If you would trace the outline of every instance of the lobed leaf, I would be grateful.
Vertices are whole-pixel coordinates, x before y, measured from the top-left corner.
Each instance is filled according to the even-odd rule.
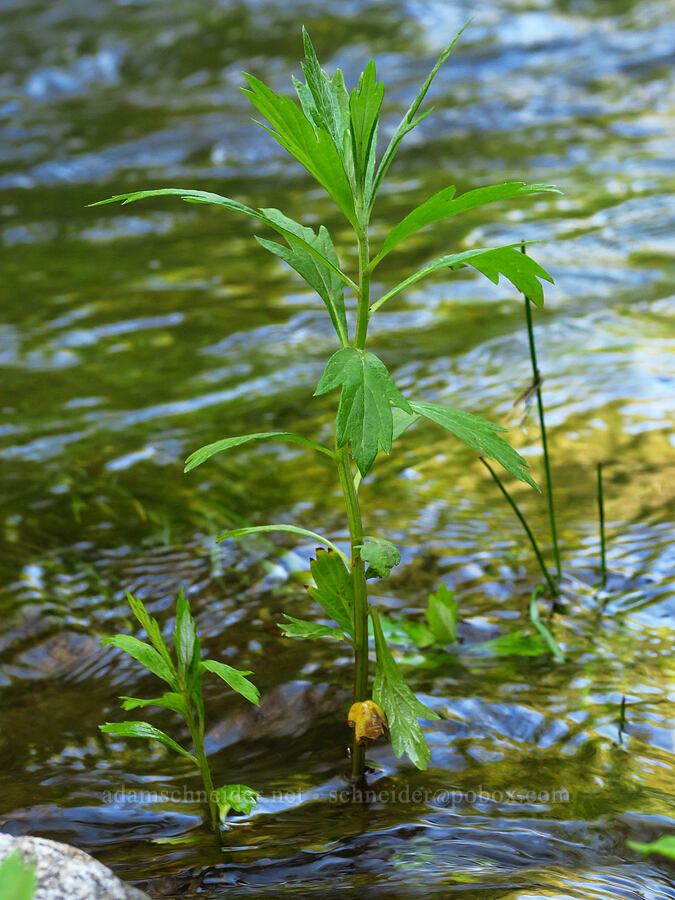
[[[338,68],[332,79],[320,66],[308,32],[303,26],[302,31],[305,60],[301,65],[306,78],[306,86],[293,80],[306,117],[320,129],[327,132],[331,137],[340,157],[345,161],[345,150],[348,145],[350,120],[349,109],[349,96],[345,88],[343,74]]]
[[[454,186],[446,187],[416,208],[394,227],[385,240],[381,249],[370,265],[371,270],[403,240],[410,235],[429,225],[465,211],[488,204],[524,195],[547,192],[562,193],[556,186],[545,184],[526,184],[519,181],[482,187],[455,197],[456,190]]]
[[[389,541],[380,537],[364,536],[364,543],[359,546],[360,555],[363,561],[368,563],[367,577],[386,578],[390,573],[392,567],[397,566],[401,560],[401,554],[397,547]]]
[[[455,643],[458,638],[457,632],[458,614],[458,604],[452,593],[445,584],[441,584],[437,591],[429,595],[427,609],[425,614],[427,621],[436,641],[443,643]]]
[[[371,305],[370,309],[371,313],[375,311],[390,299],[422,279],[443,268],[455,269],[470,265],[494,283],[498,283],[500,275],[504,275],[519,291],[525,294],[539,307],[543,306],[543,289],[539,279],[553,283],[553,279],[539,264],[516,248],[522,245],[518,244],[497,248],[468,250],[442,257],[428,264],[393,288]]]
[[[131,721],[116,723],[106,723],[98,727],[103,733],[112,734],[124,737],[137,737],[157,741],[184,757],[197,764],[197,759],[164,732],[145,722]]]
[[[218,661],[208,659],[201,662],[200,667],[202,672],[207,671],[215,674],[228,684],[228,686],[255,705],[259,705],[260,701],[260,691],[245,676],[251,674],[251,671],[238,670],[228,665]]]
[[[339,261],[328,231],[324,226],[320,226],[318,235],[311,228],[300,225],[274,209],[262,209],[268,218],[285,229],[288,247],[255,236],[258,243],[270,252],[282,259],[296,271],[320,296],[327,308],[335,330],[343,346],[348,345],[348,328],[345,307],[343,282],[339,274]],[[291,233],[302,239],[302,244],[295,241],[291,236]],[[312,247],[318,252],[312,255],[305,247]],[[323,263],[321,259],[326,259],[332,264],[332,268]]]
[[[420,701],[409,688],[385,641],[377,612],[371,608],[377,658],[377,665],[373,691],[373,699],[384,711],[387,717],[394,753],[398,759],[405,753],[418,769],[426,769],[431,758],[430,750],[418,722],[418,718],[437,720],[440,716]]]
[[[101,638],[101,645],[106,646],[112,646],[122,650],[138,661],[151,672],[166,682],[174,689],[178,688],[175,672],[160,653],[152,646],[132,636],[119,634],[114,636]]]
[[[278,626],[286,637],[314,639],[325,637],[329,637],[341,641],[346,639],[342,629],[327,626],[295,618],[284,613],[284,618],[288,621],[278,623]]]
[[[337,446],[342,447],[350,443],[355,461],[362,476],[367,474],[380,448],[389,453],[391,449],[393,437],[392,405],[412,414],[411,407],[392,381],[384,364],[373,354],[350,346],[337,351],[329,360],[315,392],[315,396],[323,395],[341,386],[341,391],[337,419]]]
[[[332,198],[353,226],[357,227],[357,222],[351,186],[343,165],[343,161],[330,134],[322,129],[316,129],[314,124],[294,102],[291,98],[276,94],[260,80],[251,75],[243,73],[249,84],[249,89],[241,88],[253,104],[269,123],[271,127],[258,123],[307,170]]]
[[[508,430],[478,416],[455,408],[432,403],[420,402],[411,402],[410,406],[414,412],[428,419],[453,434],[480,454],[498,462],[509,472],[517,478],[529,484],[537,490],[540,490],[528,472],[529,464],[498,434]]]
[[[315,559],[310,562],[310,568],[316,587],[308,587],[308,593],[324,610],[328,616],[338,624],[345,634],[354,640],[353,611],[353,591],[351,573],[341,557],[331,551],[317,550]]]
[[[257,210],[229,198],[210,192],[189,189],[169,188],[146,190],[120,194],[88,205],[92,207],[121,201],[123,205],[152,197],[177,196],[186,202],[212,204],[247,215],[263,222],[286,238],[303,247],[308,254],[320,262],[354,290],[359,290],[354,282],[340,269],[334,259],[329,259],[315,246],[306,242],[299,232],[304,227],[285,216],[277,210]],[[294,228],[290,231],[280,220],[293,223]],[[277,213],[278,215],[270,217],[266,213]]]

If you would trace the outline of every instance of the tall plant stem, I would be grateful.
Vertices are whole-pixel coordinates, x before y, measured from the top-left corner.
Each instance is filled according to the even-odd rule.
[[[358,281],[359,287],[357,321],[354,345],[358,349],[364,349],[366,341],[369,316],[370,280],[369,261],[369,242],[367,228],[358,233],[359,269],[359,277]]]
[[[603,589],[606,585],[607,575],[606,560],[605,524],[602,470],[602,463],[597,463],[597,491],[599,518],[600,532],[601,562],[601,582]]]
[[[186,719],[191,735],[200,772],[202,779],[203,785],[207,795],[207,800],[213,829],[217,834],[219,830],[219,819],[218,808],[215,799],[215,792],[210,770],[204,749],[203,728],[196,725],[192,711],[190,708],[190,699],[186,696],[186,704],[188,707],[189,713]]]
[[[556,524],[547,436],[541,386],[541,378],[538,366],[531,311],[531,302],[528,297],[524,295],[526,320],[528,333],[530,355],[537,400],[538,411],[542,441],[546,481],[546,487],[549,518],[557,577],[559,581],[561,577],[561,567]],[[526,254],[525,245],[521,244],[521,253]]]
[[[354,645],[354,674],[353,703],[368,699],[368,608],[365,566],[360,554],[360,546],[363,542],[363,529],[358,497],[354,484],[348,448],[344,447],[336,450],[337,466],[348,518],[351,548],[351,571],[353,591]],[[352,777],[355,783],[363,778],[365,760],[365,749],[358,744],[355,736],[352,751]]]
[[[550,575],[546,566],[534,535],[524,517],[513,499],[504,486],[500,478],[484,458],[480,457],[482,463],[486,467],[505,498],[521,523],[528,537],[552,596],[555,598],[559,598],[559,592]]]

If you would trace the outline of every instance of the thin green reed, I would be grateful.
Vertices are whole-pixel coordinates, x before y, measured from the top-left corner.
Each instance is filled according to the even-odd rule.
[[[599,518],[600,538],[601,560],[601,584],[603,588],[606,586],[607,577],[606,556],[605,525],[604,500],[603,488],[602,463],[597,463],[597,497]]]
[[[542,381],[537,359],[536,348],[534,337],[532,317],[529,297],[524,293],[524,302],[534,386],[536,391],[538,411],[542,441],[546,482],[546,490],[549,518],[556,571],[558,581],[561,577],[561,566],[558,542],[549,454],[544,408],[541,389]],[[521,252],[526,255],[526,245],[521,243]]]

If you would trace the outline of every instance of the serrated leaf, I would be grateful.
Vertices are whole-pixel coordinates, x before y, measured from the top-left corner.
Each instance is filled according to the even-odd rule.
[[[265,433],[257,433],[223,439],[204,446],[190,454],[185,462],[184,472],[186,473],[194,469],[215,455],[254,441],[281,440],[305,445],[332,458],[334,454],[329,449],[300,435],[287,432],[269,432]]]
[[[377,665],[373,691],[373,698],[386,714],[390,732],[392,746],[397,759],[405,753],[418,769],[426,769],[431,758],[430,750],[418,722],[418,718],[433,720],[441,719],[439,715],[419,701],[406,683],[385,641],[377,612],[371,609],[374,631],[377,660]]]
[[[396,441],[409,428],[416,422],[419,420],[420,416],[416,414],[411,415],[397,408],[393,410],[393,441]]]
[[[220,541],[231,538],[236,538],[258,533],[275,532],[286,532],[305,537],[310,538],[327,547],[333,551],[348,565],[349,561],[345,554],[335,545],[329,540],[314,532],[296,526],[283,524],[271,524],[273,525],[249,526],[233,529],[220,535],[217,540]]]
[[[651,842],[647,843],[638,842],[629,840],[626,844],[631,848],[645,854],[658,853],[670,859],[675,860],[675,835],[671,834],[669,835],[663,835]]]
[[[284,216],[286,222],[293,222],[294,230],[289,230],[281,222],[267,216],[263,211],[251,208],[239,202],[215,193],[190,189],[162,188],[124,193],[88,205],[92,207],[109,204],[115,202],[122,202],[122,205],[153,197],[176,196],[187,202],[209,204],[218,206],[247,215],[263,222],[283,236],[291,239],[306,250],[308,254],[320,262],[353,289],[358,289],[354,282],[344,273],[339,268],[332,259],[326,258],[318,248],[306,242],[298,233],[303,227]],[[267,211],[278,213],[278,210]]]
[[[397,547],[389,541],[379,537],[365,536],[363,544],[359,545],[360,558],[368,564],[367,577],[386,578],[390,573],[391,568],[396,566],[400,563],[401,555]]]
[[[392,404],[412,414],[410,405],[392,381],[384,364],[374,354],[348,346],[336,352],[329,360],[315,392],[316,397],[342,387],[337,418],[337,446],[341,447],[351,443],[352,454],[362,476],[367,474],[380,448],[389,453],[391,449],[393,434]]]
[[[371,208],[376,194],[383,179],[404,137],[418,125],[431,111],[431,109],[417,117],[417,112],[425,97],[436,75],[451,53],[460,36],[470,23],[471,18],[457,33],[450,44],[444,49],[394,133],[383,155],[374,178],[370,204]]]
[[[146,722],[128,721],[117,723],[106,723],[98,728],[104,733],[117,735],[123,737],[137,737],[156,741],[160,743],[196,764],[196,758],[165,733]]]
[[[181,586],[178,596],[174,637],[174,641],[178,663],[179,672],[185,685],[189,684],[198,670],[198,665],[200,653],[200,644],[197,636],[196,625],[192,616],[189,603]]]
[[[138,661],[150,671],[166,682],[174,689],[178,688],[177,682],[174,671],[170,668],[163,656],[152,646],[132,636],[119,634],[114,636],[100,638],[102,646],[112,646],[122,650]]]
[[[208,671],[215,674],[228,684],[228,686],[255,705],[259,705],[260,699],[260,693],[257,687],[244,676],[251,675],[251,671],[238,670],[226,664],[215,660],[208,659],[201,662],[201,671]]]
[[[123,710],[128,711],[138,708],[150,706],[154,706],[163,707],[179,713],[185,717],[186,711],[186,707],[185,702],[181,694],[174,692],[169,692],[164,694],[160,698],[144,699],[134,698],[126,696],[121,696]]]
[[[519,244],[496,248],[467,250],[462,252],[448,255],[431,262],[397,285],[371,305],[371,314],[390,299],[422,279],[443,268],[455,269],[470,266],[480,272],[495,284],[499,282],[499,276],[503,275],[520,291],[540,307],[544,305],[543,290],[540,279],[553,283],[553,278],[539,264],[516,248],[523,245]]]
[[[310,568],[316,587],[308,587],[308,593],[340,627],[353,641],[354,637],[353,616],[353,593],[351,573],[341,557],[330,551],[317,550],[315,559],[310,562]]]
[[[216,789],[215,798],[219,811],[221,824],[224,824],[227,815],[230,810],[234,810],[246,814],[250,813],[257,804],[259,794],[251,788],[242,784],[233,784],[229,785],[225,785]]]
[[[305,59],[302,68],[306,78],[306,91],[302,90],[303,86],[296,82],[295,86],[306,116],[319,128],[330,134],[336,149],[343,159],[350,124],[349,107],[349,96],[344,85],[344,80],[341,70],[337,69],[332,79],[328,75],[320,66],[315,51],[308,33],[303,25],[302,31]]]
[[[125,591],[127,600],[136,618],[146,632],[152,644],[164,659],[171,670],[174,671],[174,665],[167,646],[162,636],[158,622],[149,613],[147,609],[141,600],[133,596],[129,591]]]
[[[340,641],[347,639],[341,629],[327,626],[298,619],[284,613],[284,618],[288,621],[278,623],[278,626],[286,637],[298,638],[315,639],[327,637]]]
[[[529,484],[537,490],[540,490],[528,472],[529,466],[526,460],[517,453],[499,434],[508,430],[487,420],[462,410],[433,403],[413,402],[410,405],[413,411],[447,430],[482,455],[498,462],[509,472],[517,478]]]
[[[271,128],[258,123],[308,171],[333,199],[349,221],[355,228],[357,224],[352,192],[342,159],[330,134],[322,129],[317,129],[301,108],[296,105],[291,98],[276,94],[260,80],[251,75],[244,73],[250,87],[241,89],[270,124]]]
[[[360,186],[368,206],[372,187],[372,176],[375,162],[377,143],[378,121],[384,93],[384,84],[377,81],[375,62],[371,59],[364,70],[350,96],[349,104],[352,142],[352,154],[356,181]]]
[[[430,198],[415,209],[399,223],[392,230],[385,240],[381,249],[371,263],[372,269],[406,237],[429,225],[465,211],[488,204],[524,195],[547,192],[561,193],[557,187],[547,184],[526,184],[519,181],[482,187],[455,197],[456,190],[455,186],[448,186]]]
[[[20,851],[16,850],[5,858],[0,865],[0,897],[4,900],[33,900],[37,887],[36,865],[34,861],[25,862]]]
[[[455,643],[457,639],[458,605],[452,593],[445,584],[441,584],[437,591],[429,595],[427,609],[425,614],[431,630],[436,640],[442,643]]]
[[[299,225],[275,209],[263,209],[268,219],[282,225],[289,234],[296,234],[303,240],[302,245],[287,235],[288,247],[255,236],[259,244],[270,252],[280,258],[293,268],[320,296],[328,311],[335,330],[343,346],[348,343],[348,331],[342,279],[334,272],[339,269],[339,261],[328,231],[322,224],[317,235],[312,228]],[[315,255],[310,254],[304,247],[308,245],[315,248],[322,258],[330,260],[334,268],[329,268]]]

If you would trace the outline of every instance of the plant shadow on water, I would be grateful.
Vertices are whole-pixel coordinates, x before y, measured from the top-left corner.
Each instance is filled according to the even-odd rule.
[[[500,655],[490,640],[530,627],[529,602],[540,573],[509,509],[496,505],[494,487],[472,458],[428,428],[418,429],[361,489],[370,532],[391,534],[404,559],[375,601],[384,615],[422,622],[428,595],[445,581],[459,601],[459,644],[444,652],[396,638],[393,651],[412,687],[443,719],[423,725],[433,763],[421,774],[380,742],[369,749],[372,795],[359,805],[344,797],[349,731],[334,713],[350,705],[350,655],[330,645],[289,641],[277,632],[283,613],[305,619],[317,614],[303,590],[315,544],[275,536],[213,551],[221,530],[280,513],[347,540],[329,465],[294,446],[247,449],[185,479],[177,462],[216,435],[261,430],[328,435],[331,400],[307,402],[331,344],[315,301],[263,251],[251,257],[236,225],[203,209],[83,210],[92,198],[150,183],[195,184],[306,217],[305,181],[288,176],[270,141],[252,144],[248,110],[235,96],[240,71],[257,55],[256,71],[285,87],[298,58],[297,23],[304,18],[323,59],[344,62],[349,81],[372,50],[388,86],[387,102],[404,106],[446,37],[466,18],[459,4],[391,4],[376,17],[367,2],[350,12],[244,5],[237,11],[186,4],[161,41],[162,13],[141,2],[132,27],[126,6],[100,6],[101,26],[74,18],[75,0],[49,5],[36,2],[22,16],[0,9],[6,52],[17,77],[0,88],[11,121],[0,170],[7,301],[0,318],[2,495],[0,674],[0,821],[4,830],[63,839],[83,847],[157,897],[364,892],[379,896],[467,894],[482,897],[675,897],[671,863],[628,846],[674,831],[672,764],[673,461],[667,416],[672,403],[672,166],[664,146],[672,103],[668,14],[664,4],[545,3],[521,13],[499,2],[482,12],[435,89],[436,125],[420,125],[423,142],[404,153],[398,171],[414,173],[383,197],[384,219],[394,223],[417,197],[431,196],[451,179],[467,190],[499,179],[552,180],[565,188],[564,206],[542,203],[489,223],[479,216],[426,233],[391,266],[393,280],[454,247],[556,237],[535,252],[558,281],[534,321],[552,450],[563,574],[554,634],[566,657]],[[261,791],[258,811],[231,821],[222,850],[202,827],[199,780],[162,750],[114,744],[97,733],[98,723],[116,715],[119,693],[152,696],[153,683],[111,651],[102,652],[96,635],[132,629],[121,588],[143,597],[168,634],[176,591],[186,587],[208,655],[254,671],[264,699],[258,712],[207,685],[207,751],[217,784],[233,775]],[[430,400],[462,406],[500,422],[531,378],[520,300],[506,289],[491,293],[471,277],[414,289],[376,323],[372,339],[404,394],[414,383]],[[602,590],[594,466],[603,461],[608,578]],[[512,492],[549,556],[545,505],[525,489]],[[520,424],[520,448],[540,472],[538,427],[531,411]],[[340,225],[317,196],[315,215],[344,240]],[[196,844],[154,844],[155,839],[188,834]],[[78,34],[69,57],[59,36]],[[248,35],[235,53],[233,34]]]

